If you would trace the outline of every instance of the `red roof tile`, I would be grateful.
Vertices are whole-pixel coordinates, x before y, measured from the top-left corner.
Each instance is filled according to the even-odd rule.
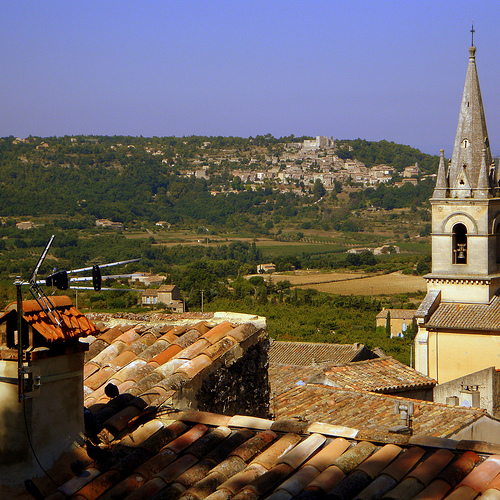
[[[383,393],[394,392],[409,389],[416,389],[431,388],[436,385],[436,381],[430,377],[426,376],[391,357],[380,358],[350,363],[338,366],[330,367],[325,369],[325,375],[329,382],[337,387],[351,388]]]
[[[273,401],[272,407],[277,418],[288,417],[296,417],[304,419],[310,422],[314,421],[341,425],[374,433],[379,433],[381,439],[393,427],[402,424],[399,415],[394,413],[394,402],[409,400],[399,397],[363,391],[338,388],[314,384],[309,384],[304,386],[298,386],[276,396]],[[471,425],[487,415],[485,410],[445,405],[427,401],[412,400],[415,408],[415,414],[413,418],[413,430],[415,438],[419,435],[442,437],[454,436],[458,431]]]
[[[477,467],[478,457],[474,453],[435,449],[431,450],[409,445],[399,446],[389,444],[381,448],[368,441],[350,441],[340,438],[331,441],[326,436],[306,433],[302,435],[291,432],[280,437],[270,430],[255,434],[255,429],[247,428],[231,432],[227,426],[216,427],[221,416],[191,411],[175,414],[185,420],[171,422],[168,415],[154,419],[120,441],[116,451],[111,445],[106,451],[109,463],[106,467],[90,462],[84,473],[77,477],[72,477],[66,462],[65,475],[61,476],[62,485],[57,490],[66,498],[74,494],[74,499],[151,498],[156,494],[161,498],[198,499],[218,500],[223,499],[319,499],[326,497],[352,499],[386,498],[453,499],[473,498],[489,488],[492,492],[499,470],[500,457],[490,456]],[[57,488],[48,480],[34,479],[46,497]],[[197,420],[203,420],[207,424],[198,424]]]
[[[347,363],[356,360],[360,360],[375,357],[363,344],[329,344],[298,342],[272,341],[269,352],[269,362],[273,364],[280,364],[302,366],[309,366],[313,364],[320,364],[324,363],[335,364]]]
[[[425,326],[430,329],[448,329],[471,330],[479,330],[498,331],[500,323],[500,296],[494,296],[491,300],[489,304],[479,304],[449,303],[441,302],[427,322]]]
[[[73,338],[79,338],[97,334],[99,331],[91,321],[73,306],[70,298],[66,296],[51,296],[48,300],[55,312],[55,316],[60,320],[60,325],[55,324],[47,314],[40,306],[36,300],[31,300],[23,301],[23,319],[31,326],[49,342],[58,341],[64,341]],[[12,303],[6,308],[6,312],[0,317],[0,321],[17,308],[17,303]]]

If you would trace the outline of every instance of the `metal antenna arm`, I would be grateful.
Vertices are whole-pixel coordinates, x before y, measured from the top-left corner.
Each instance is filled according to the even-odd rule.
[[[32,285],[37,283],[36,282],[37,274],[46,256],[55,237],[55,235],[52,235],[41,256],[40,257],[38,262],[36,266],[30,279],[30,282]]]

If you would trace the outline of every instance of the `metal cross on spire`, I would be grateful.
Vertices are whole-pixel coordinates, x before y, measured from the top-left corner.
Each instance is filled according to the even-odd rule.
[[[474,47],[474,34],[475,32],[473,22],[472,20],[472,27],[470,31],[472,35],[472,47]]]

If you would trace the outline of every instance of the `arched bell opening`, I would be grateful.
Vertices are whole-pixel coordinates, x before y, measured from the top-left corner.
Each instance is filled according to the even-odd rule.
[[[465,225],[461,223],[457,223],[459,224],[454,225],[452,230],[453,238],[452,242],[453,254],[453,264],[467,264],[467,229]]]

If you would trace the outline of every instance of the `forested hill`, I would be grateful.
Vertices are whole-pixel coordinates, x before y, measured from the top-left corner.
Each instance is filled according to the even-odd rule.
[[[392,166],[401,172],[406,166],[418,163],[419,168],[422,172],[427,174],[436,173],[436,156],[423,153],[419,150],[406,145],[398,144],[384,140],[376,142],[364,140],[359,138],[354,140],[342,140],[338,141],[340,146],[335,153],[342,159],[352,158],[362,162],[368,167],[383,164]]]
[[[306,138],[287,137],[276,139],[269,134],[253,138],[209,137],[99,137],[82,136],[16,139],[12,137],[0,138],[0,217],[36,216],[56,214],[93,218],[106,218],[125,223],[138,220],[218,224],[236,227],[243,223],[257,225],[259,216],[268,213],[282,217],[293,217],[301,206],[311,206],[307,196],[296,197],[296,189],[317,199],[321,196],[321,189],[314,191],[313,186],[296,183],[288,188],[289,192],[278,189],[278,182],[267,180],[251,188],[232,175],[236,169],[263,170],[286,163],[280,159],[288,151],[285,144],[301,142]],[[348,141],[354,150],[344,147],[337,151],[341,154],[355,156],[369,165],[374,162],[392,164],[399,169],[417,162],[425,172],[437,171],[437,158],[424,155],[417,150],[385,141],[371,143],[359,140]],[[428,198],[428,190],[408,186],[393,207],[410,206],[417,196],[419,205]],[[194,178],[194,169],[204,167],[208,172],[207,178]],[[223,192],[222,196],[213,194]],[[374,202],[367,199],[366,204]]]

